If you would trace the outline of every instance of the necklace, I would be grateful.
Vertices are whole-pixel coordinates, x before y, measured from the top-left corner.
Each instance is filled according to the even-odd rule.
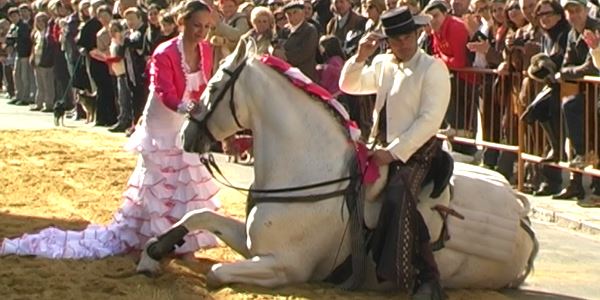
[[[183,36],[184,35],[180,34],[177,39],[176,45],[181,57],[181,67],[184,74],[185,82],[185,89],[183,98],[188,99],[194,101],[198,101],[200,94],[200,83],[198,79],[192,79],[198,77],[203,78],[202,71],[201,73],[202,68],[201,57],[199,60],[199,67],[197,72],[192,73],[190,68],[186,61],[186,57],[185,52],[183,48]],[[199,73],[198,76],[194,74]]]

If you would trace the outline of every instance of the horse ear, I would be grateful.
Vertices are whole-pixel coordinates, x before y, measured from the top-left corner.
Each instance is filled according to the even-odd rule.
[[[249,36],[246,39],[246,49],[247,55],[248,57],[257,55],[258,51],[258,46],[256,41],[253,37]]]
[[[246,58],[248,53],[247,52],[247,43],[246,39],[240,39],[240,40],[238,43],[236,48],[233,53],[235,54],[234,61],[237,62],[238,62]]]

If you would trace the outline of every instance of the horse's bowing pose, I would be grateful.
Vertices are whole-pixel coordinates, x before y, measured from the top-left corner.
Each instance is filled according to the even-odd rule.
[[[265,190],[308,185],[348,177],[355,154],[354,145],[348,141],[347,133],[324,103],[316,101],[291,84],[289,80],[253,56],[252,45],[241,43],[211,80],[202,98],[206,107],[197,122],[188,122],[184,129],[184,148],[189,151],[206,153],[213,140],[222,140],[243,128],[251,129],[254,134],[255,174],[254,190]],[[324,280],[349,256],[353,247],[348,229],[349,213],[342,195],[314,201],[298,201],[302,196],[321,195],[346,189],[348,182],[340,182],[307,190],[269,194],[271,198],[278,196],[280,201],[265,201],[267,195],[256,192],[251,195],[257,203],[251,210],[245,223],[211,211],[201,210],[190,212],[168,232],[149,243],[138,266],[139,271],[158,271],[158,261],[174,248],[186,233],[201,228],[212,232],[247,259],[240,261],[214,265],[207,277],[211,285],[242,283],[271,287],[303,282]],[[454,191],[451,205],[449,188],[433,201],[428,196],[432,189],[427,185],[420,195],[419,209],[428,225],[432,240],[439,240],[444,223],[437,213],[429,209],[435,204],[449,205],[465,216],[464,222],[453,217],[447,220],[447,230],[451,236],[445,247],[435,253],[442,282],[449,287],[501,288],[520,284],[531,269],[537,243],[526,219],[528,207],[523,199],[518,198],[504,179],[497,173],[456,163],[453,180]],[[364,219],[367,226],[372,229],[377,223],[382,201],[368,198],[378,195],[385,183],[386,176],[382,176],[367,193]],[[378,281],[371,261],[367,267],[363,288],[388,288],[393,285]],[[387,166],[379,171],[387,175]]]

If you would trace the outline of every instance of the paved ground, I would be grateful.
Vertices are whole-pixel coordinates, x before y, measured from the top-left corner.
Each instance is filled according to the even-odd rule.
[[[532,205],[534,224],[540,243],[540,252],[536,261],[536,270],[528,279],[521,290],[512,290],[503,292],[508,296],[517,299],[600,299],[600,271],[600,209],[579,208],[574,201],[562,201],[552,200],[548,197],[529,197]],[[6,105],[7,99],[0,99],[0,130],[12,130],[41,129],[54,127],[51,113],[30,112],[27,107]],[[250,167],[232,164],[224,164],[224,170],[232,182],[246,186],[252,181],[252,171]],[[66,119],[65,126],[109,134],[106,128],[94,127],[81,121],[74,121]],[[221,155],[218,160],[225,160]]]

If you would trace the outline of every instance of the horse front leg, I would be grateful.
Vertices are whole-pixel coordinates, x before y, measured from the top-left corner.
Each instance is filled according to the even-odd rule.
[[[245,257],[249,257],[249,251],[246,245],[246,231],[245,224],[242,222],[207,209],[198,209],[187,213],[182,219],[171,227],[168,231],[157,238],[150,239],[146,244],[142,252],[140,260],[137,267],[138,272],[158,273],[160,269],[160,260],[168,255],[175,250],[175,245],[181,245],[183,238],[187,233],[199,230],[207,230],[214,234],[234,250]]]
[[[227,284],[236,283],[255,285],[270,288],[281,286],[291,282],[285,267],[277,261],[273,255],[266,255],[264,256],[256,256],[246,260],[229,263],[221,263],[213,265],[207,276],[207,286],[211,288],[217,288]],[[300,280],[306,282],[307,277]]]

